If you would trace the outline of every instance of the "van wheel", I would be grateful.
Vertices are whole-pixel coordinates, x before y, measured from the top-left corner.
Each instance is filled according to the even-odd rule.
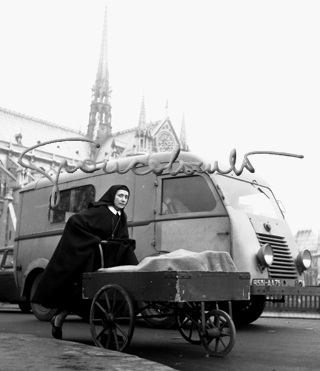
[[[252,295],[250,301],[233,301],[232,306],[232,310],[233,320],[236,325],[242,325],[249,324],[255,321],[260,317],[264,310],[266,303],[266,296]]]
[[[176,322],[174,309],[168,308],[160,304],[153,303],[153,305],[141,310],[141,315],[144,320],[148,325],[149,327],[154,328],[171,328]],[[147,304],[144,302],[138,302],[139,308],[143,308]],[[164,315],[167,314],[169,315],[165,317],[156,317],[160,315]],[[148,318],[148,316],[156,316],[152,318]]]
[[[38,320],[43,321],[50,321],[51,319],[55,314],[57,310],[58,309],[55,309],[47,308],[39,304],[31,303],[31,308],[33,313]],[[32,298],[38,286],[42,273],[35,278],[31,287],[30,297]]]

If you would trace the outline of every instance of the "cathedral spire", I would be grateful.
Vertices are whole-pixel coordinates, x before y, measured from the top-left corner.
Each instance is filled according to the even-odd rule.
[[[169,117],[169,106],[168,99],[166,100],[165,113],[165,119]]]
[[[146,121],[145,104],[144,96],[143,94],[142,100],[140,112],[139,125],[139,129],[145,129],[146,125]]]
[[[107,45],[107,6],[106,4],[102,37],[99,63],[95,83],[92,89],[92,100],[90,110],[87,134],[88,138],[100,141],[110,136],[112,131],[111,122],[111,111],[110,96],[109,79]]]
[[[189,151],[189,148],[187,142],[186,134],[185,117],[183,113],[181,129],[180,134],[180,146],[182,151]]]
[[[146,122],[145,101],[144,96],[143,94],[140,112],[139,123],[139,125],[136,131],[135,135],[137,143],[135,147],[138,154],[139,153],[148,153],[151,151],[152,147],[152,136],[147,124]]]

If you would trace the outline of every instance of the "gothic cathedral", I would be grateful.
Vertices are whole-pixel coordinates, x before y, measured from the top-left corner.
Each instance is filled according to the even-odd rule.
[[[187,144],[185,123],[184,116],[182,120],[180,139],[177,135],[168,116],[161,120],[147,123],[145,109],[145,102],[142,96],[142,101],[138,126],[119,132],[113,133],[111,123],[111,109],[107,47],[107,8],[106,8],[98,69],[95,83],[92,89],[92,100],[90,110],[87,134],[89,138],[99,142],[101,146],[96,153],[94,148],[92,154],[98,162],[99,160],[123,157],[147,153],[172,151],[175,146],[179,144],[182,151],[188,151],[189,149]]]

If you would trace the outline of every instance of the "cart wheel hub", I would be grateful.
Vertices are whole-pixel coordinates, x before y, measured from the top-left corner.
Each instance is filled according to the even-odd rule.
[[[114,315],[112,314],[108,314],[110,313],[107,314],[103,317],[102,322],[103,326],[108,326],[114,323]]]
[[[211,328],[206,331],[206,336],[212,338],[216,338],[221,336],[221,333],[219,329],[217,328]]]

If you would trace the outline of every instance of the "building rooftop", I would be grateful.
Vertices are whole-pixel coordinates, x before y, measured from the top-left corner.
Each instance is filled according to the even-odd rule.
[[[0,117],[1,137],[0,141],[2,146],[8,143],[16,147],[21,146],[21,151],[27,148],[49,141],[67,138],[86,138],[85,134],[75,130],[55,124],[23,114],[8,110],[0,107]],[[90,145],[88,142],[80,141],[69,141],[65,142],[53,143],[39,147],[39,151],[49,152],[61,156],[69,158],[82,159],[86,158],[90,153]]]

